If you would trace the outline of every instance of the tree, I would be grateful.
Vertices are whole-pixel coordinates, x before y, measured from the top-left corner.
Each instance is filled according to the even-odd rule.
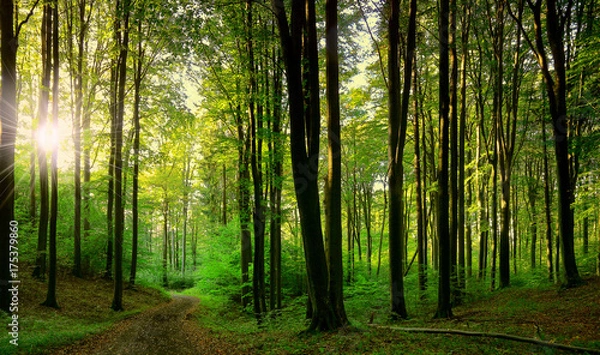
[[[43,303],[43,305],[54,308],[59,308],[56,298],[57,258],[56,242],[57,234],[58,202],[58,168],[57,164],[58,154],[58,142],[54,142],[52,147],[51,164],[51,190],[50,213],[49,248],[49,274],[47,295],[46,299]],[[52,68],[53,84],[52,91],[53,113],[52,126],[53,132],[58,132],[59,90],[59,60],[58,7],[58,1],[54,0],[51,5],[52,19],[52,51]]]
[[[328,151],[328,172],[326,184],[325,210],[326,208],[325,237],[327,244],[327,260],[329,268],[329,286],[330,300],[342,324],[348,323],[343,300],[343,267],[342,244],[341,175],[341,164],[342,160],[340,118],[339,77],[338,32],[338,0],[326,0],[326,78]]]
[[[449,47],[448,43],[449,17],[450,8],[448,0],[441,0],[439,11],[439,106],[439,136],[440,146],[438,160],[437,228],[439,251],[438,305],[434,318],[452,318],[452,312],[450,278],[451,268],[450,251],[449,208],[448,174],[449,122]]]
[[[413,60],[416,43],[416,1],[411,1],[409,17],[409,24],[404,72],[404,85],[401,98],[399,59],[399,18],[400,6],[399,1],[390,0],[390,16],[388,24],[389,40],[388,74],[389,80],[389,99],[388,103],[389,109],[389,145],[388,149],[389,165],[388,179],[390,188],[389,211],[389,237],[391,300],[391,313],[393,319],[404,319],[408,317],[404,297],[404,259],[405,249],[404,238],[406,225],[401,221],[404,217],[403,186],[403,157],[406,135]]]
[[[320,127],[317,44],[314,0],[293,0],[291,6],[291,24],[288,20],[283,0],[272,0],[271,4],[277,20],[283,56],[287,74],[287,83],[289,107],[292,168],[294,180],[294,187],[300,215],[300,222],[304,247],[309,286],[309,294],[312,306],[312,316],[308,330],[328,330],[338,328],[342,323],[330,302],[328,273],[322,273],[327,267],[320,217],[318,182],[319,139]],[[308,81],[303,80],[302,65],[303,52],[308,64]],[[306,108],[304,100],[305,96],[307,100]]]
[[[571,3],[564,9],[558,5],[556,0],[545,0],[545,10],[542,14],[543,0],[527,0],[533,15],[534,27],[534,44],[530,42],[539,64],[545,84],[552,121],[554,137],[554,150],[557,167],[558,207],[558,216],[564,275],[565,279],[563,283],[564,287],[573,287],[579,285],[582,281],[577,268],[574,244],[574,214],[572,208],[575,194],[574,190],[573,177],[575,173],[570,162],[569,153],[569,121],[567,109],[567,89],[566,74],[567,60],[564,41],[565,27],[569,21],[571,13]],[[546,35],[544,40],[542,20],[544,14],[546,21],[545,25]],[[549,43],[551,57],[548,54],[546,48],[546,41]],[[551,64],[554,70],[549,69]]]
[[[114,132],[115,136],[114,174],[115,212],[114,237],[114,260],[115,266],[113,303],[111,308],[115,311],[119,311],[123,310],[122,302],[123,286],[122,262],[123,248],[124,217],[123,200],[123,162],[122,155],[125,90],[127,73],[127,61],[129,41],[129,27],[130,5],[129,0],[124,0],[116,2],[116,21],[115,25],[117,45],[119,49],[116,64],[115,87],[116,99],[113,119],[115,128]]]
[[[48,113],[50,86],[52,70],[52,7],[50,3],[43,5],[43,13],[41,29],[42,59],[42,70],[39,103],[38,134],[38,159],[40,179],[40,211],[37,246],[36,265],[33,272],[33,276],[40,279],[44,279],[46,274],[47,260],[47,251],[49,211],[48,162],[47,151],[53,139],[53,134],[48,121]]]

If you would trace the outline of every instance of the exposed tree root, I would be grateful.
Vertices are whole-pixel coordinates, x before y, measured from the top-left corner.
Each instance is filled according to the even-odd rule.
[[[532,338],[523,337],[500,333],[486,332],[467,331],[447,329],[423,328],[409,328],[369,324],[369,326],[377,328],[397,330],[399,331],[417,333],[442,334],[448,334],[478,337],[484,337],[502,339],[533,344],[541,346],[578,353],[598,354],[600,355],[600,349],[595,349],[573,346],[564,344],[554,343]]]

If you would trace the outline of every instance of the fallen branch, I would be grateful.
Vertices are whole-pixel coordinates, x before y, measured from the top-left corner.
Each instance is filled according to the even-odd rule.
[[[500,333],[487,332],[467,331],[447,329],[423,328],[407,328],[369,324],[369,326],[382,329],[389,329],[407,332],[418,333],[441,334],[449,334],[466,336],[481,337],[493,338],[509,340],[533,344],[545,347],[579,353],[598,354],[600,355],[600,349],[594,349],[568,345],[564,344],[554,343],[532,338],[523,337]]]

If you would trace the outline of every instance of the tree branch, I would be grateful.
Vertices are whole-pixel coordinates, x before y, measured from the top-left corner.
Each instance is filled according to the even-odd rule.
[[[482,337],[501,339],[514,341],[533,344],[545,347],[568,351],[577,353],[600,354],[600,349],[594,349],[549,342],[532,338],[523,337],[500,333],[487,332],[467,331],[447,329],[423,328],[408,328],[387,326],[375,325],[369,325],[369,326],[380,329],[388,329],[414,333],[441,334],[448,334],[465,336]]]

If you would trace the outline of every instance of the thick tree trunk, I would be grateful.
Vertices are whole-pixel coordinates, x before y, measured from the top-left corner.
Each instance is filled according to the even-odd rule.
[[[574,245],[574,214],[571,206],[574,201],[574,185],[572,184],[574,173],[570,163],[569,151],[567,103],[566,60],[563,36],[566,22],[562,17],[565,9],[559,8],[556,0],[546,0],[545,20],[546,36],[552,54],[551,58],[547,55],[542,30],[542,0],[537,0],[529,3],[534,16],[535,41],[537,58],[545,81],[553,127],[554,139],[554,150],[557,167],[558,207],[558,216],[561,248],[565,279],[562,286],[571,287],[579,285],[582,281],[577,268]],[[549,63],[553,64],[553,70],[550,70]],[[570,15],[570,7],[566,11]]]
[[[292,168],[300,218],[309,284],[309,295],[312,302],[312,317],[308,330],[328,330],[338,328],[342,323],[330,302],[328,273],[322,272],[328,267],[324,248],[320,217],[318,182],[319,137],[320,123],[318,92],[318,65],[316,35],[315,4],[313,0],[292,0],[291,32],[282,0],[272,0],[272,6],[277,19],[287,76],[289,103]],[[302,47],[304,29],[307,29],[306,43],[306,59],[308,63],[309,82],[303,82],[302,67]],[[305,108],[310,111],[305,117],[304,110],[304,97],[308,98],[310,105]]]
[[[393,319],[404,319],[408,318],[404,296],[404,268],[405,246],[404,242],[405,230],[404,218],[403,164],[403,155],[406,136],[409,99],[411,85],[413,58],[416,45],[416,1],[411,1],[409,16],[409,27],[408,31],[406,57],[404,69],[404,86],[401,97],[399,59],[399,21],[400,5],[398,0],[390,0],[391,10],[388,25],[389,40],[388,65],[389,89],[389,99],[388,103],[389,111],[389,144],[388,148],[389,168],[388,179],[390,187],[389,233],[390,276],[391,298],[391,313]]]

